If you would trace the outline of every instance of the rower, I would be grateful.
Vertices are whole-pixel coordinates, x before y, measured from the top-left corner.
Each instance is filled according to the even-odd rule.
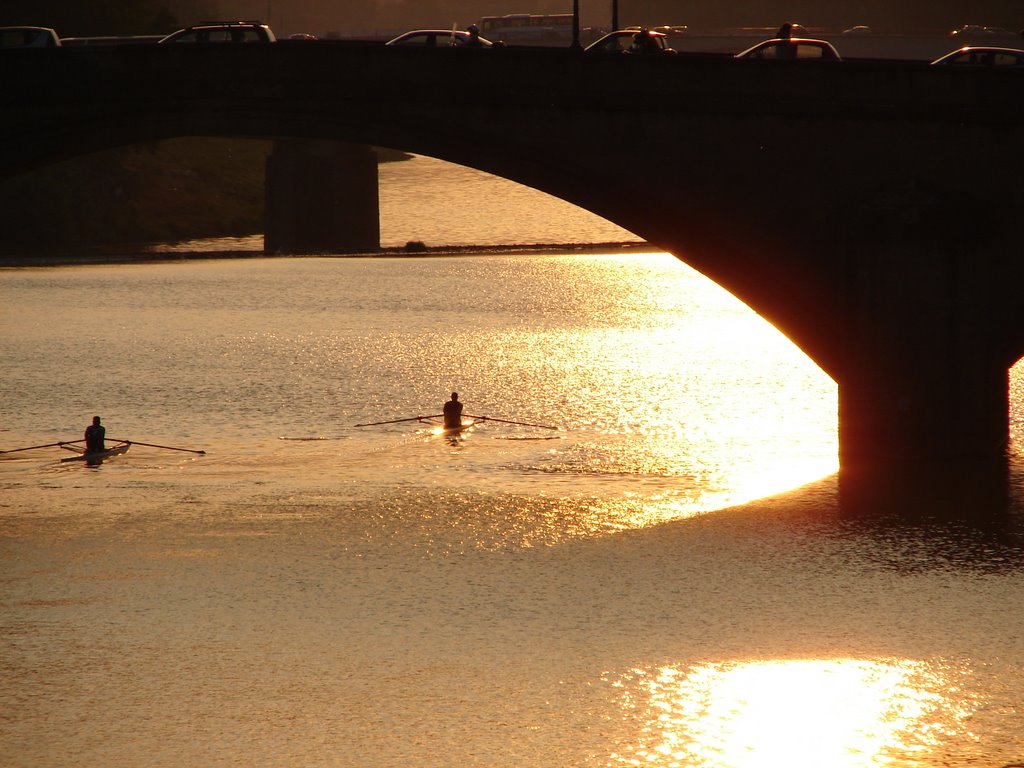
[[[88,453],[101,452],[105,450],[105,428],[101,424],[101,420],[99,416],[94,416],[91,424],[85,431],[84,436],[86,445],[85,452]]]
[[[444,404],[443,409],[444,429],[458,429],[462,427],[462,416],[463,404],[458,401],[458,392],[452,392],[450,400]]]

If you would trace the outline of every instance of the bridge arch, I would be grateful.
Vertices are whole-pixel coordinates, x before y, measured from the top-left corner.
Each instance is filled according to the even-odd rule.
[[[6,56],[1,80],[11,106],[0,119],[0,173],[62,151],[182,135],[298,136],[400,148],[487,171],[573,202],[675,254],[755,309],[808,354],[840,384],[840,463],[872,469],[973,460],[1005,462],[1009,367],[1024,354],[1024,307],[1015,294],[1024,277],[1017,222],[1024,200],[1024,83],[1012,73],[950,71],[906,62],[754,62],[715,57],[593,58],[559,50],[419,51],[326,42],[247,47],[246,51],[137,46],[120,50],[55,50],[38,57]]]

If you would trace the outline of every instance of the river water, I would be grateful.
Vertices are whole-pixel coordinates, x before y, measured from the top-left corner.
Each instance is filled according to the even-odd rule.
[[[0,763],[6,766],[483,766],[494,767],[1003,766],[1024,759],[1024,539],[1019,515],[985,528],[924,519],[911,524],[848,519],[836,499],[836,385],[784,338],[738,302],[668,254],[655,252],[563,254],[216,260],[0,270],[1,448],[8,449],[78,438],[93,414],[102,415],[110,437],[206,452],[200,454],[139,445],[95,468],[61,461],[59,448],[5,454],[0,461],[0,666]],[[564,204],[470,171],[422,159],[383,169],[383,243],[468,244],[629,240],[631,235]],[[450,391],[458,389],[469,413],[555,428],[486,421],[453,442],[417,421],[357,428],[356,424],[438,413]],[[1023,436],[1024,388],[1019,367],[1012,372],[1012,433],[1018,446]],[[232,241],[203,248],[258,248],[256,241]]]

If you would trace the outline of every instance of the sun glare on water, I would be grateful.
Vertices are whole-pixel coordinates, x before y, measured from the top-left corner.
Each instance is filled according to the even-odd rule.
[[[934,747],[938,735],[929,724],[933,711],[945,710],[945,721],[961,722],[968,716],[967,703],[948,699],[952,681],[933,674],[924,663],[902,660],[814,659],[713,663],[687,669],[672,667],[632,671],[612,683],[623,690],[623,707],[639,720],[640,734],[634,746],[615,756],[610,764],[689,768],[859,768],[903,764],[915,753]]]

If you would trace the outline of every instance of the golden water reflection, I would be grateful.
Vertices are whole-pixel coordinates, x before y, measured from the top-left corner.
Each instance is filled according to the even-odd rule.
[[[974,707],[956,694],[958,671],[904,659],[850,659],[770,660],[633,670],[612,681],[621,690],[624,709],[640,722],[640,736],[630,750],[613,756],[610,764],[697,768],[782,768],[864,768],[868,766],[915,765],[915,755],[925,757],[949,730],[960,730]]]

